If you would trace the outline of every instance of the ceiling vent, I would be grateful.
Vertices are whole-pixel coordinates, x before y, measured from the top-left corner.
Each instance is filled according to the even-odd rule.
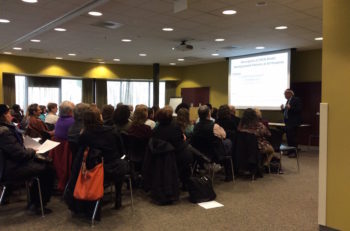
[[[193,46],[188,44],[186,44],[186,40],[183,40],[179,45],[174,48],[177,50],[182,51],[186,51],[193,50]]]
[[[117,22],[111,21],[101,21],[99,22],[98,22],[94,24],[92,24],[92,25],[105,28],[108,29],[117,29],[123,25]]]

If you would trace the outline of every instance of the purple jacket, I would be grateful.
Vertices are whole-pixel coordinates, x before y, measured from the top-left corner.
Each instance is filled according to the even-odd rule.
[[[54,136],[57,138],[67,140],[68,131],[71,126],[72,126],[74,122],[74,118],[70,116],[64,116],[59,118],[55,126],[55,132]]]

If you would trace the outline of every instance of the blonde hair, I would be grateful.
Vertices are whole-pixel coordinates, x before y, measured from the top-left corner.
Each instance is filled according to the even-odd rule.
[[[262,118],[262,114],[260,110],[261,109],[255,108],[254,109],[258,118],[261,119]]]
[[[148,117],[148,108],[147,106],[143,104],[138,104],[140,105],[136,105],[135,110],[133,116],[133,123],[136,124],[144,124],[146,121]]]

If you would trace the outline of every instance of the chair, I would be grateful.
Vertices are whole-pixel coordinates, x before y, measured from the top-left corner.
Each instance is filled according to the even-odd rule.
[[[289,146],[281,144],[280,149],[279,147],[280,151],[280,162],[281,160],[280,168],[282,168],[282,157],[283,153],[292,151],[295,152],[296,156],[297,165],[298,169],[298,173],[300,171],[299,162],[299,158],[298,149],[297,147]]]

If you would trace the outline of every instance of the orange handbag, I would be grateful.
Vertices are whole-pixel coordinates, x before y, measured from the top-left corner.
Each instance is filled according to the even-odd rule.
[[[92,201],[102,199],[104,192],[104,174],[103,161],[95,166],[95,167],[89,170],[86,167],[86,161],[89,151],[89,147],[85,149],[84,154],[83,160],[80,172],[76,182],[76,185],[74,190],[74,194],[73,194],[75,199]]]

